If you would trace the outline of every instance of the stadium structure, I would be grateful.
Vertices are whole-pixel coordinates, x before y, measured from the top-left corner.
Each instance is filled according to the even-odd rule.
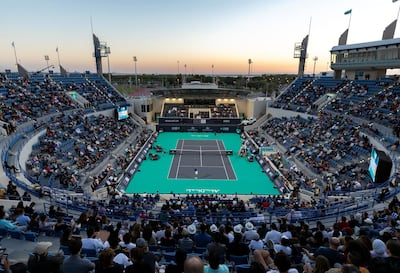
[[[295,57],[300,58],[298,77],[274,100],[251,97],[248,89],[239,90],[219,87],[214,83],[183,82],[181,87],[153,89],[148,96],[125,98],[102,75],[103,48],[97,37],[93,35],[97,73],[68,73],[62,66],[59,73],[38,71],[31,74],[18,63],[18,73],[8,70],[0,74],[2,141],[2,167],[6,181],[17,186],[17,190],[42,199],[49,205],[54,204],[78,211],[86,210],[95,202],[106,203],[111,200],[143,198],[159,199],[158,191],[128,195],[123,192],[143,160],[147,158],[160,132],[189,132],[236,133],[242,136],[259,161],[263,161],[262,169],[281,192],[279,196],[247,196],[248,201],[258,205],[271,197],[286,205],[272,211],[265,209],[270,218],[289,214],[293,206],[287,205],[294,202],[301,215],[297,220],[314,221],[373,209],[377,202],[387,200],[398,194],[398,166],[400,126],[399,122],[400,86],[397,77],[386,76],[386,69],[400,68],[399,39],[386,36],[380,41],[348,45],[343,43],[331,49],[333,77],[319,76],[311,77],[304,74],[304,65],[307,54],[308,35],[296,48]],[[104,212],[110,218],[135,219],[143,209],[127,210],[120,207],[118,211],[111,205]],[[22,194],[9,192],[5,184],[3,198],[20,201]],[[241,121],[248,117],[257,117],[257,123],[245,127]],[[154,203],[150,202],[145,210],[151,210]],[[245,214],[243,220],[254,214]]]

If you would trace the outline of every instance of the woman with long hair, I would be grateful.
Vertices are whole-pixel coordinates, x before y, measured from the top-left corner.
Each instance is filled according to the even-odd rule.
[[[229,273],[229,268],[224,264],[220,264],[221,258],[218,252],[214,251],[211,251],[209,255],[209,265],[205,265],[204,268],[204,273]]]
[[[96,263],[95,268],[95,273],[123,273],[124,269],[123,265],[118,264],[113,261],[115,255],[114,250],[110,248],[103,249],[99,256],[99,259]]]

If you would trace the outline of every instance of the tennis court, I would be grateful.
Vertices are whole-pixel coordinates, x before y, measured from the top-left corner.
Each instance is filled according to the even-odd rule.
[[[222,140],[189,140],[179,139],[175,148],[169,152],[173,154],[173,158],[168,177],[170,179],[188,179],[192,178],[197,179],[215,179],[236,180],[236,176],[229,158],[232,154],[226,149]]]
[[[138,171],[131,180],[125,191],[127,193],[153,193],[168,194],[172,193],[179,194],[233,194],[244,195],[253,194],[274,195],[279,193],[273,184],[257,162],[250,162],[244,157],[238,155],[242,140],[239,134],[229,133],[197,133],[186,132],[182,133],[164,132],[158,135],[156,142],[152,145],[162,147],[157,151],[152,149],[149,153],[158,155],[157,160],[146,159],[141,164]],[[197,176],[195,172],[197,168]]]

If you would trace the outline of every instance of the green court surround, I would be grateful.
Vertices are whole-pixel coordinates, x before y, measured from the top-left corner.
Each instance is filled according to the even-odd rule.
[[[138,171],[130,182],[126,190],[126,194],[135,193],[151,193],[168,194],[172,193],[179,194],[230,194],[247,195],[251,194],[256,195],[277,195],[279,192],[266,174],[262,170],[260,166],[257,162],[249,162],[246,158],[237,156],[242,142],[239,134],[225,133],[216,134],[212,133],[189,132],[181,133],[161,132],[153,145],[159,145],[163,148],[163,152],[157,153],[154,149],[149,152],[159,154],[159,160],[151,160],[148,158],[141,163]],[[186,179],[167,179],[173,156],[169,154],[169,149],[176,149],[176,144],[179,139],[192,140],[223,140],[226,150],[233,150],[233,155],[229,156],[236,175],[238,179],[236,181],[230,180],[208,180]]]

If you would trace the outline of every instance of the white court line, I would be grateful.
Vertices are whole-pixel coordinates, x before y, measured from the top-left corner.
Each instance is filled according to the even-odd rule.
[[[186,168],[190,167],[195,168],[200,166],[197,165],[181,165],[181,167]],[[206,168],[224,168],[224,166],[203,166]]]
[[[229,180],[229,176],[225,165],[224,159],[222,153],[220,153],[220,155],[224,169],[226,175],[226,179]],[[216,141],[217,145],[219,151],[221,151],[220,146],[218,141]]]
[[[203,165],[202,156],[202,147],[200,144],[199,150],[200,148],[199,152],[200,150],[200,167],[204,166]]]
[[[177,170],[176,173],[176,180],[178,177],[179,170],[180,168],[180,164],[182,156],[182,154],[179,155]],[[182,145],[180,146],[184,147],[184,140],[182,140]]]

